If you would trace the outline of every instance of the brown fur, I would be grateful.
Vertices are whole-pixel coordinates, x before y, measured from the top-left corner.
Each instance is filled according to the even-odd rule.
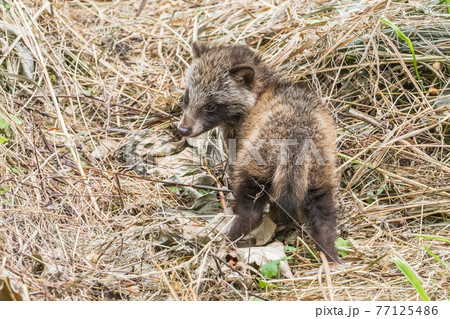
[[[281,77],[278,73],[268,68],[249,48],[242,46],[208,46],[204,44],[194,43],[193,48],[194,59],[186,73],[187,91],[183,108],[184,112],[179,128],[181,134],[192,137],[218,126],[223,130],[227,140],[236,139],[236,165],[230,166],[234,193],[236,200],[235,212],[239,215],[228,233],[230,239],[235,240],[248,233],[262,222],[264,206],[270,199],[279,205],[279,216],[287,225],[294,225],[301,219],[305,220],[317,245],[318,249],[324,252],[330,261],[339,261],[334,245],[336,217],[336,208],[333,192],[336,186],[334,146],[335,137],[333,121],[327,109],[311,90]],[[280,140],[286,141],[287,145],[279,145]],[[319,154],[319,161],[315,156],[315,149]]]

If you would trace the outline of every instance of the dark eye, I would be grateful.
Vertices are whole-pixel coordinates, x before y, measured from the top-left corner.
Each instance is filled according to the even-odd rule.
[[[189,92],[190,91],[186,90],[183,100],[183,107],[182,107],[184,111],[188,106],[189,102]]]
[[[213,112],[216,111],[217,107],[218,106],[214,103],[210,103],[208,104],[204,107],[205,111],[209,112]]]

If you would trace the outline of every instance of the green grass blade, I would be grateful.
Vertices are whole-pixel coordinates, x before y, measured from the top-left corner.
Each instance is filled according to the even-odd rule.
[[[317,255],[314,252],[300,237],[298,237],[296,238],[302,242],[302,243],[312,255],[317,261],[318,262],[320,263],[321,262]]]
[[[402,259],[398,257],[393,257],[393,261],[399,270],[401,271],[418,293],[420,297],[423,301],[430,301],[429,297],[426,293],[417,275],[407,262]]]
[[[417,77],[420,82],[421,80],[421,79],[418,71],[416,58],[415,53],[412,42],[411,41],[398,27],[386,18],[382,18],[381,21],[389,26],[397,33],[398,37],[405,41],[407,44],[412,54],[415,72]]]
[[[450,239],[445,238],[443,237],[431,235],[415,234],[413,234],[414,237],[418,237],[426,239],[436,240],[443,241],[449,243],[450,243]]]
[[[439,257],[434,253],[431,250],[427,245],[424,245],[424,249],[438,262],[443,265],[445,269],[450,270],[450,267]]]
[[[446,3],[449,14],[450,14],[450,0],[446,0]]]

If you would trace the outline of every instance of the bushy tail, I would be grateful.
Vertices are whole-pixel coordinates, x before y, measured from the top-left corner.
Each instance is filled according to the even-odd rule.
[[[308,189],[308,171],[309,169],[307,160],[303,164],[299,165],[290,164],[278,166],[275,172],[272,185],[272,195],[278,210],[281,221],[286,225],[292,225],[297,223],[300,210]]]

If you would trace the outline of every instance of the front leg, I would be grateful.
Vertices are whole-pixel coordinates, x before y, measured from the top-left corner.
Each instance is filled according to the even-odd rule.
[[[252,177],[248,178],[241,178],[235,186],[233,192],[236,199],[235,212],[237,216],[233,224],[228,232],[227,236],[233,241],[248,234],[259,226],[263,219],[264,207],[268,200],[268,196],[262,184],[258,183]]]

